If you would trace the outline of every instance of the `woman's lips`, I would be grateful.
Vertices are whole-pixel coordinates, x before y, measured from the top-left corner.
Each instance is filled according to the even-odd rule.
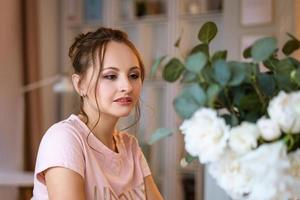
[[[132,102],[132,98],[130,97],[123,97],[119,98],[113,101],[121,105],[130,105]]]

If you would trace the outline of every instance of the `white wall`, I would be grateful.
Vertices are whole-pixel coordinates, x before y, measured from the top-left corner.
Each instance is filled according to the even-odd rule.
[[[0,1],[0,78],[0,153],[0,170],[15,169],[21,169],[23,161],[23,124],[22,95],[19,91],[22,83],[21,71],[22,67],[21,25],[20,20],[21,20],[20,1],[16,0],[11,0],[9,1]],[[16,189],[0,187],[0,195],[1,199],[17,199]]]

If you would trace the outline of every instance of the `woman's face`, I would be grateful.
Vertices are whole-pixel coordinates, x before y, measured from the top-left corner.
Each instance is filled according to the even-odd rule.
[[[98,115],[98,110],[95,95],[95,86],[96,88],[96,98],[97,98],[101,116],[106,115],[117,117],[121,117],[129,115],[132,109],[136,104],[139,98],[142,85],[141,72],[137,56],[133,52],[126,44],[117,42],[109,42],[106,50],[103,64],[103,68],[100,73],[98,84],[96,85],[98,73],[100,69],[99,64],[99,60],[96,60],[97,66],[89,68],[83,82],[88,98],[84,98],[84,108],[88,115]]]

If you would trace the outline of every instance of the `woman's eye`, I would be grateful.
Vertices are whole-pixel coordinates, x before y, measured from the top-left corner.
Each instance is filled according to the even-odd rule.
[[[104,78],[110,80],[114,80],[118,77],[115,75],[105,75]]]
[[[139,74],[130,74],[130,78],[133,79],[138,79],[139,78]]]

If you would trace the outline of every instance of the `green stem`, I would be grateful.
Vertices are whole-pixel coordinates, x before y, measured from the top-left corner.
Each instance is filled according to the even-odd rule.
[[[287,149],[289,153],[293,147],[294,143],[294,138],[293,140],[292,134],[289,133],[285,135],[283,139],[283,140],[287,146]]]
[[[287,146],[288,153],[289,152],[293,151],[295,150],[299,148],[300,148],[300,134],[295,134],[290,133],[286,134],[283,138],[283,140]]]
[[[198,78],[200,81],[200,83],[205,83],[206,82],[204,77],[203,76],[201,72],[197,74]]]
[[[258,96],[261,103],[263,107],[263,110],[265,110],[267,105],[265,99],[264,95],[263,94],[258,86],[257,81],[255,77],[253,77],[252,85],[255,91]]]
[[[226,101],[227,106],[226,106],[230,112],[231,113],[237,118],[237,116],[233,106],[230,100],[228,92],[228,88],[226,87],[224,88],[225,98],[227,102]]]

